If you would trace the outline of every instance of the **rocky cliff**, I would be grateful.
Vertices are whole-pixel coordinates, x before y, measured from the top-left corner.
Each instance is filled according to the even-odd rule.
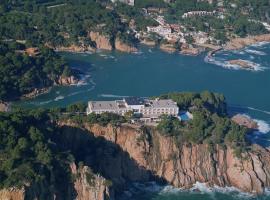
[[[249,36],[245,38],[236,38],[232,39],[228,42],[224,48],[226,50],[235,50],[243,48],[246,46],[261,42],[269,42],[270,40],[270,34],[262,34],[264,35],[250,36]]]
[[[77,84],[79,80],[74,76],[72,75],[73,76],[64,77],[66,76],[61,76],[55,81],[55,85],[60,85],[64,86]]]
[[[112,45],[109,37],[101,34],[102,33],[96,32],[91,31],[89,34],[90,39],[94,42],[95,42],[97,50],[98,49],[109,50],[111,51],[113,48],[113,46]]]
[[[24,200],[25,198],[25,191],[24,189],[10,188],[8,189],[4,189],[0,190],[0,200]]]
[[[98,174],[94,174],[88,166],[83,166],[77,167],[75,163],[71,163],[70,167],[74,182],[71,184],[64,182],[62,184],[62,189],[61,191],[53,189],[49,189],[49,194],[47,190],[51,185],[42,185],[42,188],[35,185],[29,185],[21,189],[16,188],[12,188],[4,189],[0,190],[0,200],[33,200],[31,199],[40,200],[46,199],[51,200],[51,199],[66,200],[74,200],[72,199],[81,200],[109,200],[107,199],[114,200],[113,191],[109,189],[110,185],[110,182]]]
[[[89,167],[87,166],[83,166],[79,168],[77,168],[75,164],[71,164],[72,174],[76,176],[77,177],[74,183],[74,187],[76,192],[76,200],[100,200],[113,199],[113,197],[109,188],[110,184],[111,183],[101,176],[93,173]]]
[[[92,137],[106,141],[102,146],[98,155],[99,159],[96,164],[100,173],[112,180],[114,186],[117,190],[130,181],[142,181],[157,180],[165,182],[176,187],[187,188],[192,187],[194,183],[199,182],[207,183],[210,186],[217,185],[222,187],[227,186],[232,186],[246,192],[259,193],[263,193],[265,188],[270,186],[270,154],[268,150],[258,146],[254,146],[248,153],[244,154],[239,158],[234,155],[233,149],[216,145],[212,150],[205,144],[190,145],[184,144],[178,144],[173,138],[162,136],[153,129],[127,126],[114,127],[110,126],[103,127],[98,125],[84,125],[85,134],[89,134]]]
[[[136,52],[139,50],[133,46],[127,44],[123,42],[118,38],[116,38],[115,43],[115,49],[123,52],[127,52],[129,53]]]

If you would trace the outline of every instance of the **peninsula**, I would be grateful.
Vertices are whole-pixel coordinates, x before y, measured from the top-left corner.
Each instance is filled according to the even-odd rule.
[[[193,113],[193,118],[187,121],[180,120],[172,115],[162,115],[156,126],[131,122],[134,116],[125,113],[121,115],[111,112],[83,114],[86,108],[84,104],[77,104],[71,105],[64,109],[18,111],[7,113],[0,113],[1,144],[5,146],[0,156],[8,155],[1,166],[1,183],[0,198],[16,198],[16,200],[33,199],[42,199],[43,195],[60,199],[91,199],[95,200],[112,199],[118,199],[132,182],[139,182],[156,181],[162,184],[166,183],[181,188],[189,188],[197,182],[207,183],[210,187],[216,185],[223,187],[228,186],[233,186],[243,191],[262,195],[269,185],[270,163],[268,150],[260,146],[251,144],[246,138],[246,134],[250,134],[250,129],[235,123],[226,115],[226,103],[223,95],[207,92],[200,93],[172,93],[160,96],[160,102],[175,102],[180,110],[187,110]],[[133,98],[125,101],[132,107],[138,107]],[[16,126],[16,136],[12,131]],[[61,176],[61,180],[52,178]],[[90,107],[94,102],[89,102]]]

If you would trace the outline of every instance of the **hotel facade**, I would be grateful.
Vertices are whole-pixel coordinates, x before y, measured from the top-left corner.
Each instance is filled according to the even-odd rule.
[[[87,115],[94,113],[99,114],[107,112],[114,113],[121,115],[126,115],[124,114],[131,111],[135,114],[139,114],[142,118],[154,119],[158,119],[161,115],[166,115],[177,116],[179,112],[179,107],[178,109],[177,103],[170,99],[158,99],[158,98],[153,100],[142,98],[133,97],[129,97],[122,100],[108,101],[89,101],[88,104],[87,111]]]

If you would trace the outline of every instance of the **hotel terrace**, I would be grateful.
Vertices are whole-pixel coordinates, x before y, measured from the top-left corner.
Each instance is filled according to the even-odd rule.
[[[177,103],[170,99],[156,99],[152,100],[144,98],[130,97],[129,97],[122,100],[108,101],[90,101],[88,102],[87,113],[88,114],[94,113],[99,114],[106,112],[115,113],[120,115],[124,115],[126,113],[130,111],[134,112],[134,114],[136,114],[140,115],[142,120],[155,120],[159,119],[161,115],[166,115],[177,116],[179,112],[179,107],[178,109]]]

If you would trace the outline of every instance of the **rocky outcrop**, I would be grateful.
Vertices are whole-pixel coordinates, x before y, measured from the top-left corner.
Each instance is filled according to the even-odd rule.
[[[41,185],[43,186],[29,185],[24,188],[20,189],[16,188],[12,188],[4,189],[0,190],[0,200],[33,200],[31,199],[39,200],[43,200],[45,195],[40,193],[46,193],[46,199],[71,200],[75,199],[78,200],[114,200],[114,194],[110,187],[112,183],[101,176],[93,173],[89,167],[85,166],[80,166],[78,169],[74,162],[70,166],[70,167],[74,182],[72,183],[63,182],[61,186],[62,186],[62,190],[58,191],[54,188],[46,190],[52,186],[44,184]],[[62,192],[65,191],[65,193]]]
[[[74,52],[78,53],[83,52],[95,52],[95,48],[94,48],[90,46],[84,46],[74,45],[74,44],[66,47],[62,46],[61,47],[57,47],[53,48],[56,50],[54,51],[67,52]]]
[[[109,37],[101,34],[102,33],[96,32],[91,31],[89,34],[90,39],[94,42],[95,42],[97,50],[98,49],[109,50],[111,51],[113,48],[113,46],[112,45]]]
[[[0,101],[0,112],[8,112],[10,108],[10,107],[9,103],[4,102]]]
[[[131,53],[133,52],[137,52],[139,50],[133,46],[127,44],[123,42],[118,38],[116,38],[115,43],[115,49],[119,51]]]
[[[206,144],[190,145],[178,145],[174,138],[162,136],[153,129],[145,129],[140,127],[122,126],[118,127],[108,126],[104,127],[97,125],[92,125],[84,124],[83,129],[89,131],[85,133],[91,135],[97,138],[102,138],[111,145],[102,145],[103,151],[107,152],[109,147],[111,153],[100,154],[98,158],[99,166],[106,163],[106,166],[100,169],[102,174],[106,174],[118,187],[122,184],[126,184],[126,181],[133,181],[162,180],[176,187],[184,188],[188,188],[192,187],[194,183],[199,182],[207,183],[211,186],[216,185],[223,187],[228,186],[232,186],[246,192],[259,193],[263,193],[265,188],[270,186],[270,154],[268,150],[258,146],[253,146],[252,151],[242,154],[242,158],[235,157],[233,149],[229,147],[226,148],[216,145],[211,152]],[[112,150],[114,146],[121,150]],[[127,154],[129,159],[123,156]]]
[[[111,186],[110,181],[107,180],[101,176],[93,173],[91,169],[87,166],[82,166],[78,169],[74,163],[71,166],[72,174],[76,176],[77,177],[74,183],[74,187],[76,192],[76,200],[106,200],[108,199],[113,200],[113,197],[109,188]]]
[[[34,98],[38,96],[43,94],[48,93],[51,88],[51,87],[46,88],[48,87],[44,88],[36,88],[31,92],[25,94],[21,96],[21,99],[27,99]]]
[[[161,44],[160,47],[161,50],[169,53],[173,53],[177,51],[177,50],[173,44],[165,43],[166,44]]]
[[[255,67],[254,63],[253,63],[249,61],[238,59],[234,60],[229,60],[228,63],[232,65],[236,65],[244,69],[254,70],[255,68]]]
[[[0,200],[25,200],[25,191],[24,189],[10,188],[8,189],[4,189],[0,190]]]
[[[238,124],[238,125],[247,127],[247,128],[255,130],[258,129],[258,124],[257,122],[253,120],[249,117],[245,115],[238,114],[232,117],[232,121],[233,121]]]
[[[264,35],[251,36],[244,38],[236,38],[232,39],[228,42],[224,48],[226,50],[235,50],[243,48],[246,46],[261,42],[270,42],[270,34],[262,34]]]
[[[139,42],[142,44],[149,46],[155,46],[156,44],[156,42],[148,39],[143,39]]]
[[[180,53],[186,55],[188,55],[197,56],[200,52],[198,48],[181,48],[181,49]]]
[[[70,76],[66,77],[64,76],[60,76],[55,82],[56,85],[60,85],[64,86],[77,84],[79,80],[74,76]]]

